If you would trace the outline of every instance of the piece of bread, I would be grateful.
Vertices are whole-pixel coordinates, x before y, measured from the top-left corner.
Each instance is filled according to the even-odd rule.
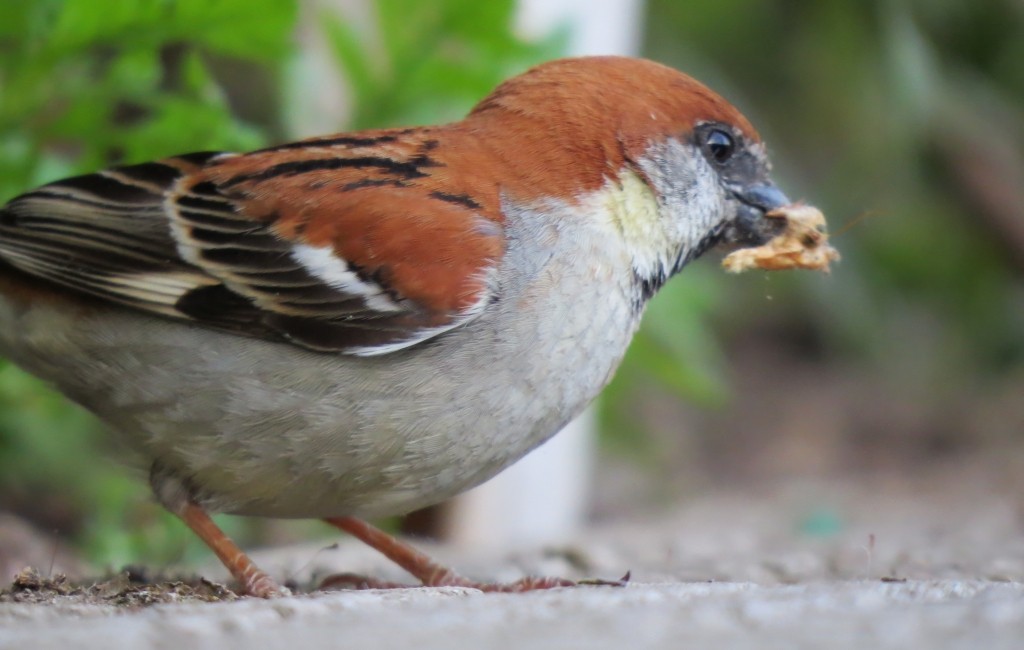
[[[821,211],[812,206],[795,204],[776,209],[766,214],[766,218],[785,219],[785,227],[782,232],[764,245],[736,250],[725,257],[721,263],[728,272],[737,273],[752,269],[771,270],[806,269],[829,272],[829,263],[840,259],[839,252],[828,244],[825,219]]]

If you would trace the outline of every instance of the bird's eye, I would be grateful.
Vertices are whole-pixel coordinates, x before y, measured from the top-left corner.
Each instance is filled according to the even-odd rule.
[[[705,144],[710,157],[718,164],[724,164],[732,157],[736,150],[736,146],[733,138],[727,132],[717,129],[710,131],[707,136]]]

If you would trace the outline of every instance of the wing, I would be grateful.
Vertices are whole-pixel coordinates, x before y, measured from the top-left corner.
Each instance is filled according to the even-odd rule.
[[[36,278],[116,304],[247,336],[288,341],[311,349],[369,356],[403,349],[466,323],[479,315],[494,297],[496,266],[503,252],[501,223],[469,198],[444,185],[429,172],[446,166],[427,155],[437,142],[412,130],[306,141],[245,155],[198,153],[54,182],[12,200],[0,213],[0,258]]]

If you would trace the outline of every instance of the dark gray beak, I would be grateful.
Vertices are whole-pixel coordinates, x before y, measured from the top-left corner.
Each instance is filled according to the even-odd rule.
[[[733,193],[740,203],[735,220],[729,224],[723,234],[722,241],[728,248],[759,246],[778,235],[784,225],[781,220],[766,219],[764,215],[773,210],[792,204],[787,196],[775,185],[769,182],[754,184],[733,189]]]
[[[759,209],[765,213],[790,204],[791,202],[783,192],[773,184],[768,183],[766,184],[757,184],[742,189],[736,192],[737,198],[746,205]]]

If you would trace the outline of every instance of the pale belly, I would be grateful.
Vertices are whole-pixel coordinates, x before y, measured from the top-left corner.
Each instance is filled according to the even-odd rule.
[[[627,296],[599,281],[565,295],[540,286],[545,299],[526,310],[509,300],[462,328],[407,350],[369,359],[314,353],[293,346],[233,336],[123,310],[87,311],[70,317],[44,301],[30,304],[0,301],[0,352],[97,414],[120,436],[146,470],[155,463],[187,487],[192,497],[213,511],[274,517],[377,516],[403,513],[444,499],[488,479],[558,431],[592,399],[608,381],[633,334],[638,317]]]

